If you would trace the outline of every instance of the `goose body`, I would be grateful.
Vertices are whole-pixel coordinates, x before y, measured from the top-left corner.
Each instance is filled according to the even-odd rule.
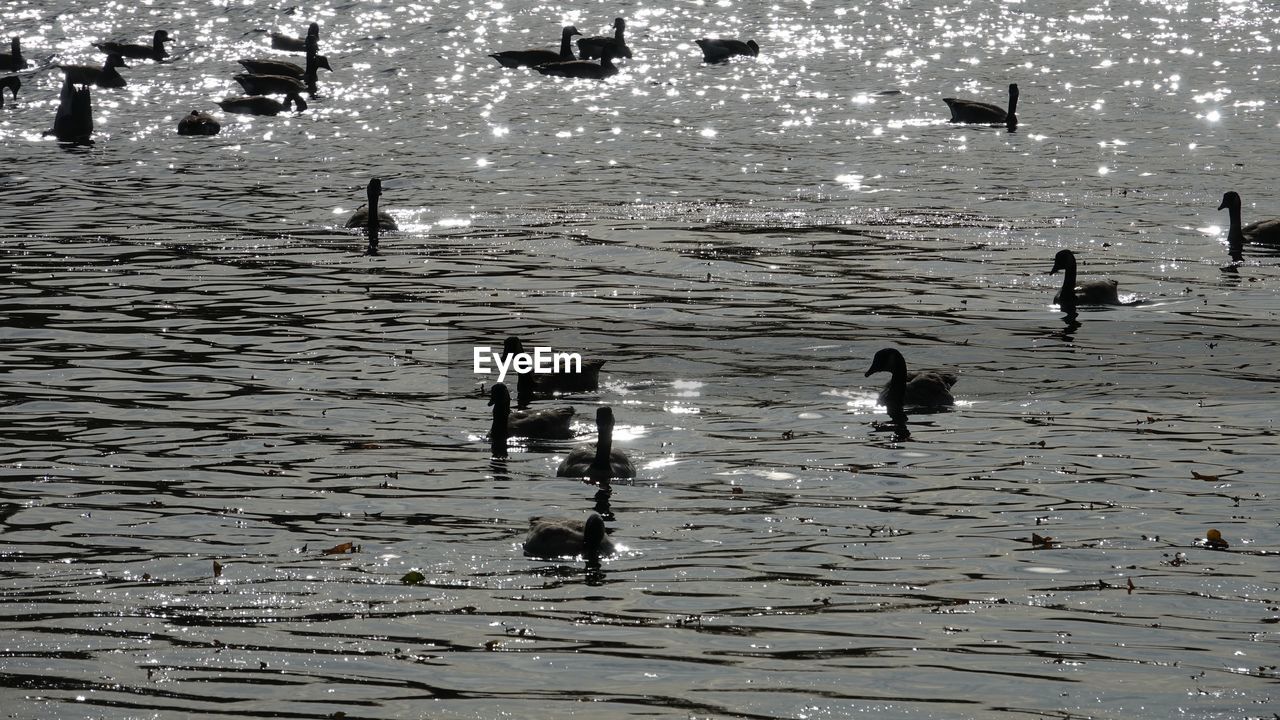
[[[704,62],[711,63],[718,63],[726,61],[735,56],[744,56],[757,57],[759,52],[759,47],[755,40],[742,41],[734,39],[712,39],[704,38],[696,41],[703,54]]]
[[[367,188],[367,203],[355,211],[346,222],[345,227],[355,229],[365,229],[370,233],[370,245],[376,250],[376,235],[379,230],[388,231],[399,230],[393,217],[378,208],[380,197],[382,193],[382,186],[379,178],[374,178],[369,181]],[[375,217],[377,222],[371,222]]]
[[[572,556],[590,560],[613,554],[617,550],[608,535],[603,520],[596,512],[584,519],[535,517],[531,519],[529,532],[523,544],[523,552],[527,557],[550,558]]]
[[[624,36],[625,30],[625,19],[618,17],[611,23],[615,31],[612,37],[604,36],[582,37],[577,42],[580,59],[589,60],[603,57],[604,50],[608,43],[613,42],[615,47],[613,57],[632,58],[632,53],[626,44]]]
[[[1019,93],[1017,84],[1009,84],[1009,100],[1007,110],[996,105],[975,100],[952,98],[943,98],[951,112],[950,122],[955,123],[988,124],[1004,124],[1011,130],[1015,128],[1018,122],[1016,112]]]
[[[611,43],[606,45],[599,57],[599,63],[588,60],[577,60],[562,62],[558,62],[537,66],[536,70],[545,75],[602,80],[617,74],[618,69],[612,62],[616,45]]]
[[[239,64],[243,66],[248,73],[259,75],[275,75],[295,78],[301,80],[307,76],[306,67],[290,61],[274,59],[246,59],[237,60]],[[315,55],[316,69],[324,69],[332,72],[332,68],[324,55]]]
[[[198,135],[209,136],[218,134],[220,130],[220,123],[210,114],[193,109],[189,114],[180,119],[177,128],[178,134],[187,136]]]
[[[233,79],[242,86],[245,92],[251,95],[266,95],[270,94],[299,95],[307,90],[306,85],[299,79],[292,77],[277,75],[259,75],[243,73],[235,75]]]
[[[11,53],[0,53],[0,70],[18,71],[26,68],[28,63],[22,55],[21,50],[20,37],[13,37],[11,40]]]
[[[512,411],[510,391],[504,383],[496,383],[491,387],[489,405],[493,407],[492,425],[490,433],[491,439],[499,437],[525,437],[539,439],[568,439],[573,437],[571,423],[576,412],[573,407],[552,408],[536,411]]]
[[[0,78],[0,107],[3,107],[4,98],[3,91],[7,88],[11,93],[12,97],[15,101],[19,89],[21,88],[21,83],[20,78],[16,75],[11,75]]]
[[[601,406],[597,411],[597,425],[598,429],[597,442],[594,446],[579,447],[570,452],[557,468],[557,477],[583,477],[593,480],[606,481],[611,478],[635,478],[635,468],[631,461],[619,450],[612,448],[612,434],[614,426],[614,418],[611,408]]]
[[[90,91],[87,86],[77,87],[65,78],[60,94],[60,104],[55,116],[53,127],[44,134],[54,136],[61,142],[83,144],[92,144],[93,122]]]
[[[573,53],[571,40],[573,35],[582,35],[574,26],[567,26],[562,29],[561,43],[559,52],[542,49],[535,49],[497,52],[489,55],[507,68],[530,67],[551,63],[572,61],[576,59]]]
[[[523,408],[536,396],[546,397],[558,393],[574,393],[598,390],[600,371],[606,360],[598,359],[583,359],[578,372],[524,373],[518,375],[517,386],[517,406]],[[503,356],[524,353],[525,349],[519,337],[511,336],[504,340]]]
[[[877,399],[885,406],[891,418],[898,422],[906,422],[905,407],[925,407],[936,408],[954,405],[954,399],[949,390],[957,379],[954,373],[924,372],[908,372],[904,357],[896,348],[885,348],[875,354],[872,364],[864,375],[869,376],[878,372],[888,372],[892,375]]]
[[[1230,224],[1228,235],[1229,254],[1233,261],[1243,260],[1243,246],[1246,242],[1263,245],[1280,245],[1280,218],[1266,219],[1242,226],[1241,211],[1242,202],[1239,194],[1234,191],[1228,191],[1224,195],[1218,209],[1228,209]]]
[[[307,106],[304,100],[298,94],[286,96],[284,103],[262,95],[227,98],[216,102],[223,111],[232,113],[273,116],[293,107],[299,112],[305,110]]]
[[[319,38],[319,27],[318,23],[312,23],[309,25],[307,37],[303,38],[298,38],[277,32],[270,33],[271,43],[272,48],[292,52],[305,52],[308,38],[312,37]]]
[[[119,88],[127,86],[127,81],[118,73],[117,68],[128,67],[123,58],[117,54],[107,55],[105,63],[100,67],[81,65],[59,65],[66,78],[74,84],[81,85],[94,85],[104,88]]]
[[[153,40],[150,45],[129,43],[109,42],[95,43],[94,46],[108,55],[119,55],[125,58],[140,59],[148,59],[160,61],[169,54],[164,47],[164,43],[171,40],[166,30],[157,30],[153,35]]]
[[[1061,269],[1064,273],[1063,283],[1053,300],[1064,312],[1073,313],[1077,305],[1121,305],[1118,295],[1118,282],[1113,279],[1099,279],[1077,282],[1077,261],[1072,251],[1064,249],[1056,253],[1054,264],[1049,274],[1057,273]]]

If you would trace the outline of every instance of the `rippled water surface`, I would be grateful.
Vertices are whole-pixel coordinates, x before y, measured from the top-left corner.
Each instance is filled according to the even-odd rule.
[[[1277,709],[1277,567],[1277,257],[1258,247],[1226,269],[1224,190],[1241,192],[1246,222],[1280,214],[1274,167],[1280,80],[1274,3],[676,2],[565,5],[504,3],[40,3],[4,1],[0,37],[19,36],[30,66],[0,112],[3,458],[0,462],[0,703],[7,717],[687,718],[1270,718]],[[577,407],[576,440],[514,445],[507,460],[490,457],[486,400],[456,374],[471,347],[511,336],[607,359],[601,390],[559,399]],[[236,58],[274,56],[266,32],[301,34],[313,19],[332,65],[305,113],[256,118],[222,114],[217,137],[177,137],[177,118],[238,92]],[[170,62],[131,61],[126,89],[94,90],[95,144],[72,148],[42,137],[58,107],[59,63],[99,63],[92,41],[145,38],[161,27],[172,35]],[[600,35],[622,15],[634,57],[608,82],[562,80],[498,66],[490,51],[554,46],[562,24]],[[870,357],[892,345],[915,367],[958,371],[953,411],[912,415],[907,436],[886,427]],[[598,567],[521,556],[529,516],[603,512],[622,551]],[[594,437],[594,407],[609,404],[640,477],[605,488],[553,477],[560,458]],[[1052,305],[1054,252],[1075,249],[1085,275],[1118,278],[1125,306],[1086,309],[1072,322]],[[400,226],[373,256],[343,223],[375,175]],[[948,124],[943,95],[1003,102],[1010,81],[1021,86],[1018,130]],[[705,36],[756,38],[760,57],[704,66],[692,40]],[[1207,530],[1219,529],[1230,548],[1205,548]]]

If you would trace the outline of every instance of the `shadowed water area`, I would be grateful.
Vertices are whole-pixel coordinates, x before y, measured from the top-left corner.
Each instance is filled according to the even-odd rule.
[[[1277,253],[1250,245],[1239,267],[1227,266],[1222,192],[1239,191],[1246,223],[1280,214],[1274,166],[1280,69],[1273,37],[1280,14],[1271,2],[980,3],[676,2],[568,5],[465,2],[213,5],[180,0],[87,6],[60,1],[3,5],[0,40],[19,35],[29,66],[0,111],[2,435],[0,467],[0,702],[6,717],[561,718],[1271,718],[1277,707],[1277,546]],[[474,345],[500,346],[506,336],[606,360],[600,389],[534,404],[576,407],[573,441],[512,441],[508,458],[492,457],[483,378],[459,379]],[[330,63],[306,111],[259,118],[218,112],[244,57],[302,57],[270,49],[268,31],[301,36],[314,20]],[[130,60],[125,89],[93,89],[95,144],[71,148],[44,137],[59,104],[60,63],[101,64],[92,42],[147,39],[158,28],[173,36],[168,61]],[[601,36],[625,16],[631,57],[604,83],[500,67],[489,52],[555,46],[564,24]],[[882,347],[900,348],[910,368],[956,371],[955,407],[890,426],[870,358]],[[601,512],[620,551],[600,564],[522,556],[530,516],[582,516]],[[618,417],[614,443],[635,461],[639,477],[603,487],[554,474],[572,448],[594,441],[598,405]],[[1124,304],[1065,315],[1051,302],[1063,276],[1047,274],[1059,248],[1075,250],[1082,278],[1116,278]],[[1009,82],[1021,87],[1018,128],[952,125],[942,96],[1005,102]],[[342,227],[374,176],[399,227],[369,256],[362,235]],[[696,38],[755,38],[760,56],[704,65]],[[223,127],[215,137],[178,137],[174,127],[192,109],[213,111]],[[1215,528],[1230,547],[1205,546]]]

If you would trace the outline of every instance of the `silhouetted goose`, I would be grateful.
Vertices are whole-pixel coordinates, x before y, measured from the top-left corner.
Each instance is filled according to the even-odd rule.
[[[1232,260],[1241,261],[1244,242],[1266,245],[1280,245],[1280,217],[1258,221],[1242,227],[1241,210],[1242,202],[1239,194],[1234,191],[1229,191],[1224,194],[1219,209],[1228,209],[1230,222],[1228,237],[1229,252]]]
[[[121,88],[127,85],[126,80],[118,73],[117,68],[128,67],[121,55],[111,54],[107,58],[103,66],[99,67],[83,65],[59,65],[67,79],[77,85],[94,85],[104,88]]]
[[[616,46],[612,57],[619,58],[631,58],[632,54],[624,39],[625,23],[623,18],[619,17],[614,19],[612,26],[615,30],[613,37],[597,36],[580,38],[577,42],[580,59],[589,59],[602,58],[606,43],[613,42]]]
[[[957,123],[988,124],[1005,124],[1010,130],[1017,126],[1016,108],[1019,96],[1018,84],[1009,84],[1009,101],[1007,110],[993,104],[968,99],[946,98],[942,99],[949,108],[952,114],[950,122]]]
[[[615,46],[609,42],[602,51],[599,64],[588,60],[578,60],[546,64],[535,67],[539,72],[545,75],[602,80],[617,74],[618,69],[612,62]]]
[[[9,70],[14,71],[21,70],[27,67],[28,63],[22,56],[19,37],[13,37],[11,40],[11,53],[0,53],[0,70]]]
[[[0,78],[0,107],[3,107],[4,100],[3,93],[3,89],[10,89],[12,97],[16,102],[16,96],[21,86],[21,82],[19,76],[15,75]]]
[[[171,40],[166,30],[157,30],[153,35],[153,40],[151,45],[129,43],[109,42],[95,43],[94,46],[108,55],[116,54],[126,58],[145,59],[160,61],[169,54],[165,49],[163,44]]]
[[[250,73],[258,75],[276,75],[304,79],[308,73],[306,67],[289,61],[272,59],[241,59],[237,61]],[[333,71],[326,57],[322,55],[315,55],[316,69],[324,69]]]
[[[250,95],[265,95],[270,94],[299,95],[307,90],[306,86],[301,80],[291,77],[275,75],[258,75],[241,73],[236,75],[232,78]]]
[[[595,512],[585,519],[549,518],[534,517],[530,521],[530,529],[523,546],[525,556],[543,558],[553,558],[571,556],[591,560],[610,555],[616,551],[614,543],[608,538],[603,519]]]
[[[587,359],[583,358],[578,372],[567,371],[544,373],[522,373],[518,375],[517,388],[517,406],[522,408],[527,406],[534,396],[548,396],[558,393],[573,393],[597,390],[599,386],[599,374],[606,361],[602,359]],[[512,336],[504,339],[503,356],[524,353],[525,349],[519,337]]]
[[[302,38],[298,38],[277,32],[270,33],[271,43],[272,48],[292,52],[303,52],[306,50],[307,38],[314,37],[318,40],[319,34],[319,24],[314,22],[309,25],[307,37]]]
[[[177,129],[178,135],[200,135],[209,136],[218,134],[220,130],[220,123],[210,114],[193,109],[189,114],[180,119]]]
[[[300,112],[306,109],[307,105],[300,95],[295,94],[286,96],[284,103],[265,96],[249,96],[228,98],[217,102],[223,111],[232,113],[274,116],[292,107]]]
[[[734,39],[713,39],[703,38],[695,42],[701,48],[704,58],[704,62],[711,63],[718,63],[723,62],[734,56],[747,56],[754,57],[758,56],[759,47],[755,40],[742,41]]]
[[[54,136],[61,142],[84,144],[92,144],[93,123],[90,89],[86,86],[77,88],[68,80],[64,79],[60,95],[60,104],[55,116],[53,127],[44,134]]]
[[[1121,305],[1118,295],[1118,281],[1111,279],[1098,279],[1081,282],[1077,282],[1077,261],[1072,251],[1064,249],[1056,253],[1054,264],[1049,274],[1055,273],[1060,270],[1064,271],[1063,283],[1053,300],[1065,312],[1074,312],[1077,305]]]
[[[557,468],[557,477],[584,477],[595,480],[606,480],[610,478],[631,478],[635,476],[635,468],[631,461],[619,450],[612,448],[612,434],[614,426],[614,418],[611,408],[601,406],[597,411],[597,441],[595,445],[579,447],[570,452]]]
[[[525,437],[539,439],[568,439],[574,437],[571,425],[575,412],[572,407],[553,408],[536,411],[511,411],[511,397],[507,386],[502,383],[496,383],[491,387],[489,405],[493,407],[492,423],[490,433],[491,439],[500,436],[505,437]]]
[[[872,364],[864,376],[869,376],[878,372],[889,372],[892,376],[879,396],[878,401],[884,404],[891,418],[899,422],[906,422],[905,407],[945,407],[955,404],[949,388],[958,380],[954,373],[925,372],[908,372],[904,357],[896,348],[885,348],[875,354]]]
[[[582,35],[574,26],[567,26],[562,29],[562,38],[559,52],[543,49],[536,49],[505,51],[494,53],[489,56],[498,61],[504,67],[512,68],[537,66],[549,63],[571,61],[576,59],[573,53],[571,39],[573,35]]]
[[[382,193],[382,186],[379,178],[372,178],[367,185],[367,203],[359,208],[353,213],[345,224],[345,228],[371,229],[371,218],[377,218],[377,225],[375,229],[387,231],[397,231],[398,227],[393,217],[384,211],[379,209],[379,199]]]

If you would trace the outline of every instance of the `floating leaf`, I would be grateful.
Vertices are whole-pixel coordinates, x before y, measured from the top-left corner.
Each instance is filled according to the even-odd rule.
[[[355,548],[354,544],[351,542],[346,542],[324,550],[321,553],[326,556],[330,555],[345,554],[353,552]]]
[[[213,561],[213,576],[216,578],[221,576],[223,568],[223,565],[217,561]]]
[[[1033,532],[1031,540],[1033,546],[1041,548],[1051,548],[1053,544],[1053,538],[1046,536],[1040,536]]]
[[[400,579],[403,584],[414,585],[420,584],[425,581],[426,577],[420,572],[415,570],[407,573]]]
[[[1229,548],[1229,543],[1225,540],[1217,529],[1209,529],[1206,534],[1205,545],[1212,549],[1225,549]]]
[[[1132,594],[1136,587],[1131,578],[1127,578],[1128,589],[1127,590],[1128,594]]]

